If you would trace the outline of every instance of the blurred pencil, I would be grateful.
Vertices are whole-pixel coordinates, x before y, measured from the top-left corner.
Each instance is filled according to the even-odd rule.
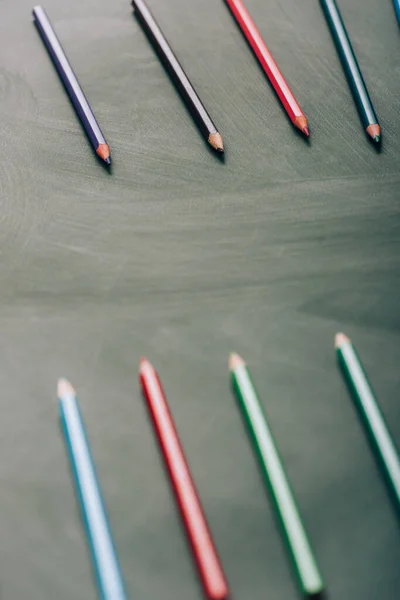
[[[216,549],[187,463],[158,375],[150,362],[142,357],[139,370],[140,380],[154,426],[169,474],[171,482],[191,546],[196,563],[206,596],[210,600],[225,600],[229,594],[228,587]]]
[[[198,127],[205,139],[213,149],[220,153],[224,152],[224,147],[222,138],[211,118],[171,48],[147,6],[143,0],[131,0],[135,15],[163,65],[175,85]]]
[[[59,379],[58,387],[59,410],[67,447],[89,541],[94,565],[102,600],[127,600],[117,556],[109,526],[105,508],[102,498],[89,445],[75,392],[70,383],[64,379]]]
[[[243,359],[236,354],[231,354],[229,364],[233,386],[251,436],[265,478],[269,486],[283,530],[284,536],[291,554],[302,592],[307,597],[319,597],[323,592],[324,584],[314,556],[281,460],[260,401],[258,397],[247,366]]]
[[[41,6],[36,6],[33,10],[33,14],[34,22],[65,88],[92,146],[97,154],[107,165],[111,164],[110,150],[93,113],[68,60],[45,11]]]
[[[243,3],[242,0],[225,0],[233,15],[267,76],[294,126],[298,128],[304,135],[309,136],[309,131],[307,119],[280,70],[264,41],[260,33]]]
[[[381,139],[381,129],[365,83],[346,29],[337,5],[336,0],[320,0],[321,5],[333,38],[339,56],[349,84],[361,121],[368,134],[374,142],[379,143]]]
[[[372,446],[392,495],[396,509],[400,512],[400,460],[398,451],[392,438],[368,378],[351,340],[344,333],[338,333],[335,338],[335,347],[339,364],[358,410]]]
[[[400,0],[394,0],[394,6],[397,18],[397,19],[400,25]]]

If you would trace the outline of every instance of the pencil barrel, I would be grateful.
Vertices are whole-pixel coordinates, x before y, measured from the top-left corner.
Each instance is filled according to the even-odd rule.
[[[388,427],[369,379],[355,348],[351,343],[345,343],[337,349],[338,362],[363,425],[366,431],[367,436],[376,459],[390,492],[396,510],[400,513],[400,457]]]
[[[261,403],[258,397],[248,369],[243,365],[232,372],[232,383],[261,467],[264,479],[269,489],[279,519],[286,544],[292,559],[302,593],[308,597],[315,597],[323,592],[324,584],[309,542],[299,511],[284,470],[283,464],[269,428]]]
[[[217,129],[203,104],[165,37],[143,0],[133,0],[132,5],[135,15],[153,48],[182,98],[202,134],[207,142],[210,135],[217,133]]]
[[[396,14],[397,19],[400,26],[400,0],[393,0],[394,2],[394,7]]]
[[[95,151],[96,151],[99,145],[107,143],[102,133],[85,95],[79,83],[45,11],[39,6],[34,8],[32,13],[35,25],[47,50],[61,81],[80,120],[88,138]]]
[[[225,1],[237,24],[269,80],[274,90],[286,111],[293,124],[297,126],[298,120],[302,118],[307,125],[307,120],[291,89],[288,84],[250,15],[242,0],[225,0]]]
[[[99,589],[103,600],[127,600],[119,565],[114,544],[109,526],[104,503],[101,493],[96,472],[80,410],[75,397],[69,397],[64,399],[59,399],[59,413],[80,505],[90,547],[95,571]]]
[[[202,583],[208,600],[227,600],[229,593],[228,586],[223,571],[201,503],[185,457],[184,453],[159,377],[153,368],[148,363],[140,372],[140,380],[157,437],[170,478],[171,483]]]
[[[340,59],[362,123],[365,129],[371,125],[377,124],[378,120],[374,109],[362,74],[349,37],[342,18],[335,0],[319,0],[328,25]]]

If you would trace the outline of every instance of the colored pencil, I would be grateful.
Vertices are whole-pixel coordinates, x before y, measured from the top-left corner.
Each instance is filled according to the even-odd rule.
[[[368,135],[378,144],[381,139],[381,129],[365,83],[353,49],[338,7],[335,0],[320,0],[321,6],[325,16],[350,87],[362,123]]]
[[[234,390],[236,394],[257,454],[259,459],[262,471],[273,498],[275,507],[279,516],[283,531],[295,568],[302,593],[309,598],[322,595],[324,585],[303,524],[280,457],[265,415],[246,364],[242,358],[236,354],[231,354],[229,365]]]
[[[400,0],[394,0],[394,6],[396,14],[399,23],[400,25]]]
[[[100,593],[102,600],[127,600],[121,573],[98,481],[75,391],[67,380],[59,379],[58,386],[59,412],[72,469],[74,476],[89,541]]]
[[[163,65],[180,94],[194,120],[205,139],[213,149],[220,153],[224,151],[223,141],[221,136],[203,104],[159,27],[147,6],[143,0],[131,0],[135,15]]]
[[[33,9],[33,13],[34,22],[51,58],[61,80],[88,137],[90,142],[98,156],[108,165],[111,165],[110,149],[103,135],[81,87],[76,77],[61,45],[45,11],[41,6],[37,6]]]
[[[188,466],[160,380],[154,368],[147,359],[141,358],[139,374],[144,394],[169,474],[170,479],[191,546],[206,596],[211,600],[222,600],[227,598],[229,594],[228,587],[216,549]]]
[[[399,453],[392,438],[376,397],[354,346],[349,338],[341,332],[335,336],[335,347],[339,364],[363,423],[383,474],[391,493],[396,509],[400,512],[400,462]]]
[[[243,3],[242,0],[225,0],[234,17],[262,67],[294,126],[300,129],[308,138],[309,134],[308,121],[274,59],[266,45],[260,33]]]

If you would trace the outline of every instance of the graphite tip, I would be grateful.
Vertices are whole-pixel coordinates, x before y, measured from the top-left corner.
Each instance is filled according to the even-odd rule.
[[[381,139],[381,130],[379,125],[377,124],[371,124],[373,125],[369,125],[366,129],[367,134],[371,137],[374,142],[379,143]]]
[[[217,132],[209,135],[208,140],[209,144],[211,145],[213,149],[220,153],[224,153],[224,146],[223,141],[221,135]]]

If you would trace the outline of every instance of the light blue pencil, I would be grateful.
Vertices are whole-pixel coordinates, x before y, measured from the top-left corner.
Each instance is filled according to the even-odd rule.
[[[393,0],[394,2],[394,6],[396,14],[399,23],[400,25],[400,0]]]
[[[100,592],[102,600],[127,600],[126,594],[115,548],[112,538],[105,509],[96,475],[95,469],[88,442],[75,391],[67,380],[61,378],[58,382],[58,395],[60,416],[80,502],[89,540]]]

